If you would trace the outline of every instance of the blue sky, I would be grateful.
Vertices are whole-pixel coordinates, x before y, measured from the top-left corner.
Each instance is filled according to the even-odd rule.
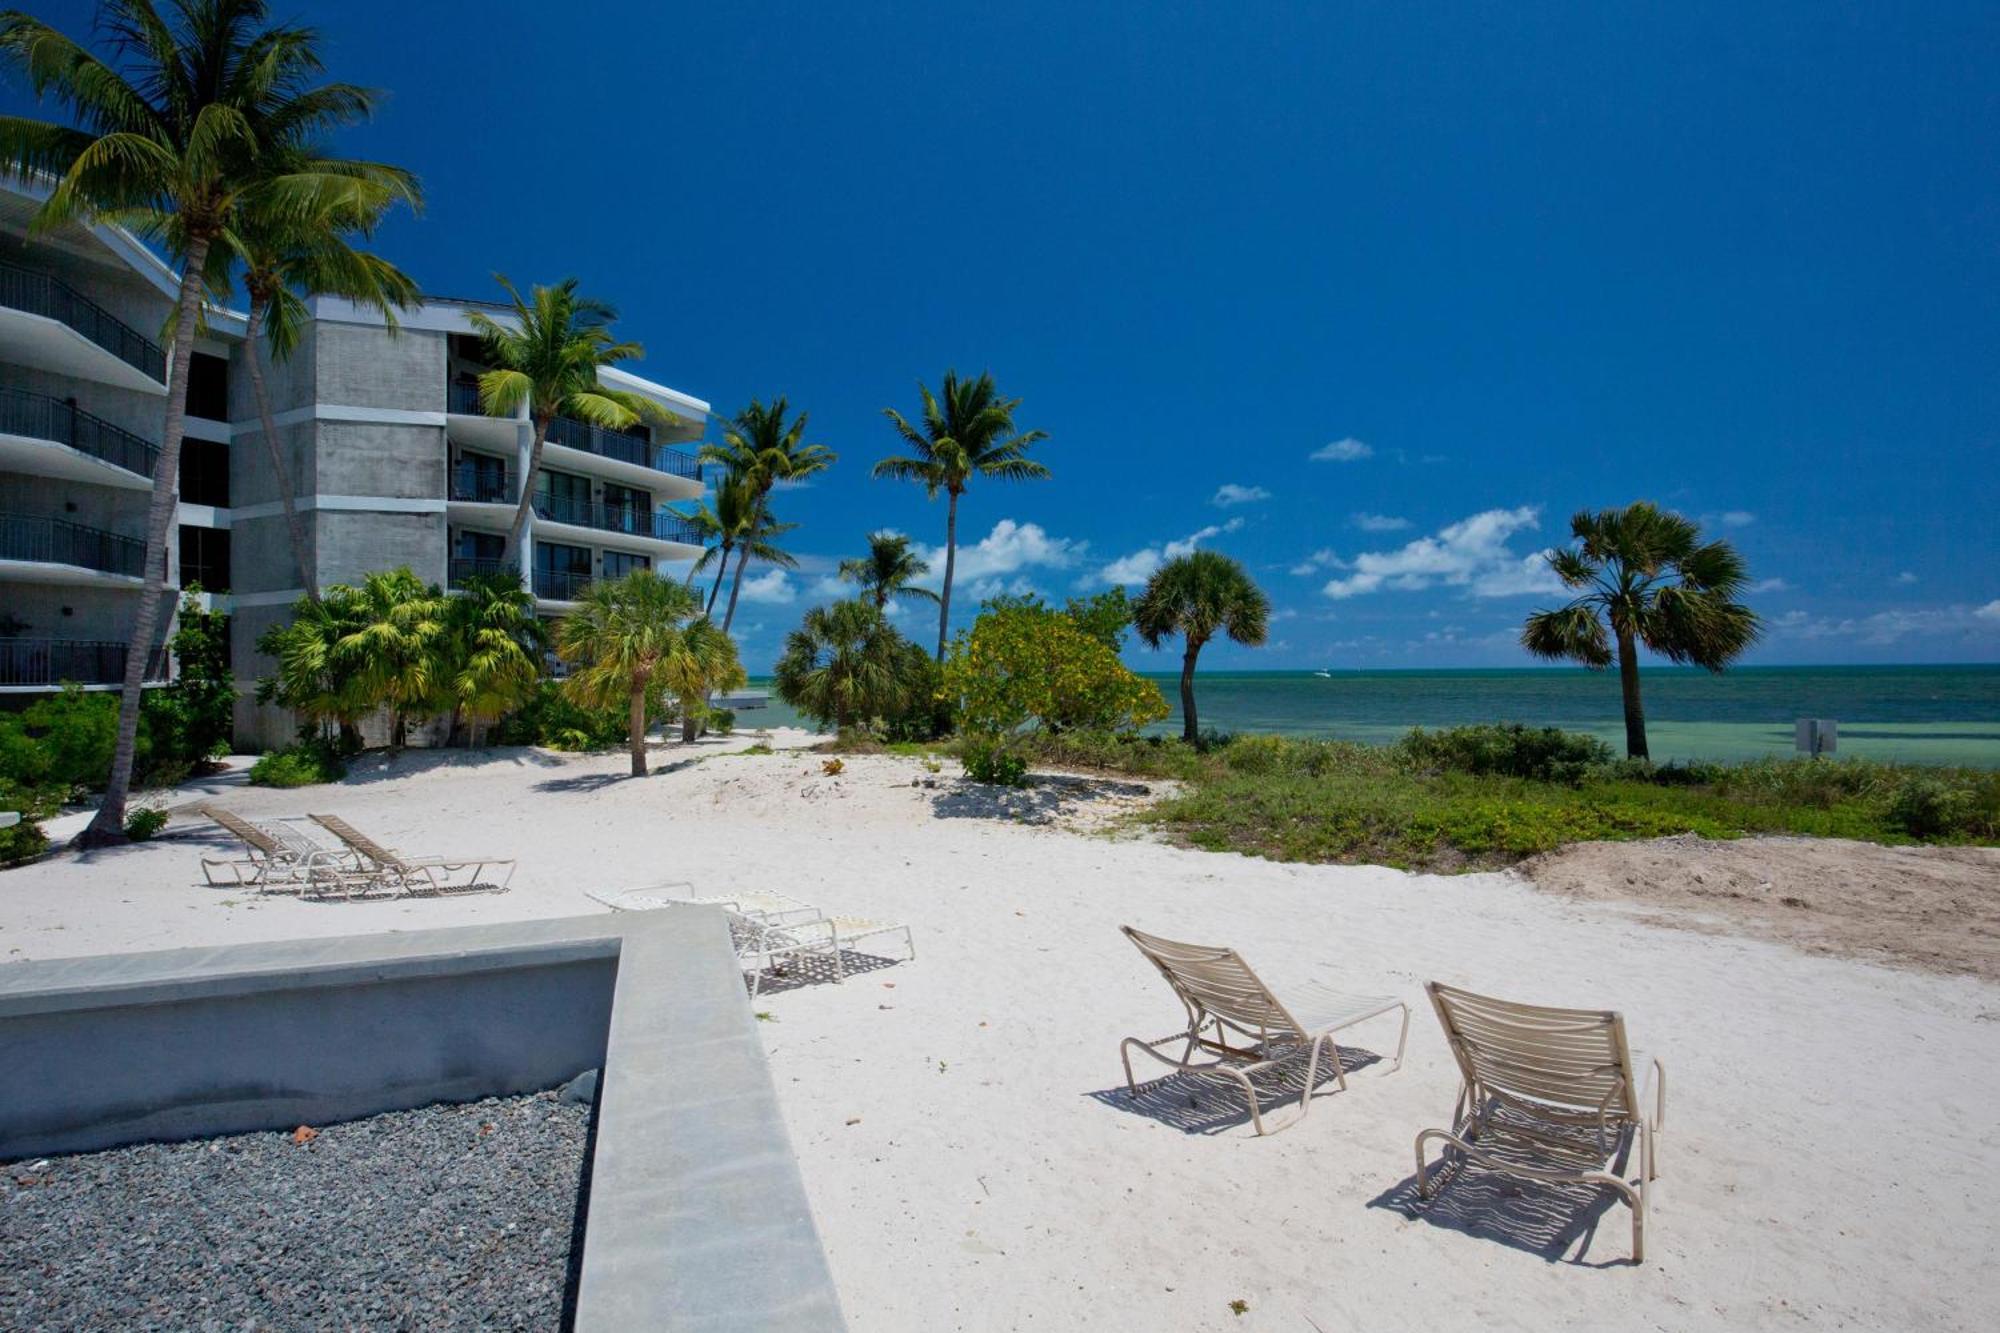
[[[732,411],[751,396],[788,395],[841,460],[825,479],[780,497],[806,571],[754,573],[745,658],[759,670],[841,557],[882,525],[941,543],[943,507],[866,473],[894,444],[880,408],[915,409],[917,379],[990,368],[1047,442],[1050,483],[974,486],[960,517],[968,586],[1067,593],[1142,574],[1163,555],[1199,542],[1240,557],[1270,592],[1279,618],[1263,651],[1212,650],[1212,667],[1517,665],[1520,618],[1549,598],[1528,557],[1559,537],[1572,509],[1650,498],[1698,517],[1748,555],[1771,634],[1750,660],[1774,663],[2000,660],[2000,9],[1990,4],[1798,5],[836,5],[412,4],[277,5],[322,26],[338,74],[392,90],[384,114],[345,146],[420,171],[431,198],[425,218],[391,225],[382,246],[436,293],[489,296],[494,269],[527,283],[578,274],[649,350],[641,371]],[[89,4],[37,8],[80,26]]]

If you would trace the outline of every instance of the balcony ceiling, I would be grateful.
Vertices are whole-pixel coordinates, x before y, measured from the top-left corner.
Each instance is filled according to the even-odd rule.
[[[152,484],[148,478],[60,443],[0,432],[0,471],[55,478],[149,492]]]
[[[144,584],[143,578],[95,570],[79,566],[52,562],[0,559],[0,582],[33,583],[47,585],[141,588]]]
[[[0,360],[143,392],[165,395],[166,386],[62,323],[46,317],[0,305]]]

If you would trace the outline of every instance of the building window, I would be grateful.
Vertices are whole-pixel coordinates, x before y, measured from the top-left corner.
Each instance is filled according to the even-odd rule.
[[[606,550],[603,555],[603,576],[607,579],[617,578],[636,570],[649,570],[651,566],[650,557],[642,554],[633,554]]]
[[[544,469],[538,471],[536,479],[536,510],[543,517],[553,521],[589,524],[592,498],[591,479],[582,476]]]
[[[184,437],[180,458],[179,499],[188,503],[225,507],[230,505],[230,451],[227,445],[205,440]]]
[[[228,397],[228,362],[222,358],[195,350],[190,363],[186,409],[188,415],[224,422],[229,420]]]
[[[649,491],[606,482],[603,492],[607,526],[617,531],[650,535],[652,530],[652,498]]]
[[[455,554],[458,559],[499,561],[504,554],[505,538],[499,534],[460,529],[457,533]]]
[[[556,543],[536,542],[534,558],[534,583],[537,596],[559,600],[573,600],[592,579],[592,556],[589,548]]]
[[[180,578],[182,588],[198,582],[206,592],[223,593],[231,591],[230,568],[230,534],[228,530],[182,525],[179,530]]]

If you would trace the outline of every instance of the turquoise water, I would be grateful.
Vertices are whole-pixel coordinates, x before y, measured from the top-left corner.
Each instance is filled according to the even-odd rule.
[[[1719,677],[1697,669],[1649,668],[1642,681],[1653,758],[1730,760],[1793,752],[1793,720],[1811,716],[1839,721],[1839,754],[1918,762],[2000,767],[2000,665],[1933,667],[1767,667],[1735,669]],[[1599,734],[1622,753],[1623,727],[1616,675],[1572,669],[1339,671],[1328,677],[1293,671],[1199,673],[1196,702],[1203,728],[1385,742],[1411,728],[1508,720]],[[742,715],[745,726],[802,725],[775,699],[771,708]],[[1175,714],[1153,731],[1179,731],[1178,676],[1152,673]]]

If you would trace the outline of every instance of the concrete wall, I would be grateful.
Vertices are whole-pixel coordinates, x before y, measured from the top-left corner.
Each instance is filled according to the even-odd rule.
[[[317,401],[345,406],[443,412],[445,402],[447,343],[444,333],[404,328],[393,335],[383,328],[316,322],[315,363]]]
[[[407,514],[365,511],[319,510],[314,515],[314,537],[322,585],[338,582],[355,583],[368,573],[407,565],[423,582],[444,582],[446,517],[443,512]]]
[[[124,642],[129,635],[139,593],[134,590],[85,585],[65,585],[9,581],[0,583],[0,607],[26,626],[19,632],[23,637],[108,642]],[[164,642],[167,632],[164,615],[154,643]]]

